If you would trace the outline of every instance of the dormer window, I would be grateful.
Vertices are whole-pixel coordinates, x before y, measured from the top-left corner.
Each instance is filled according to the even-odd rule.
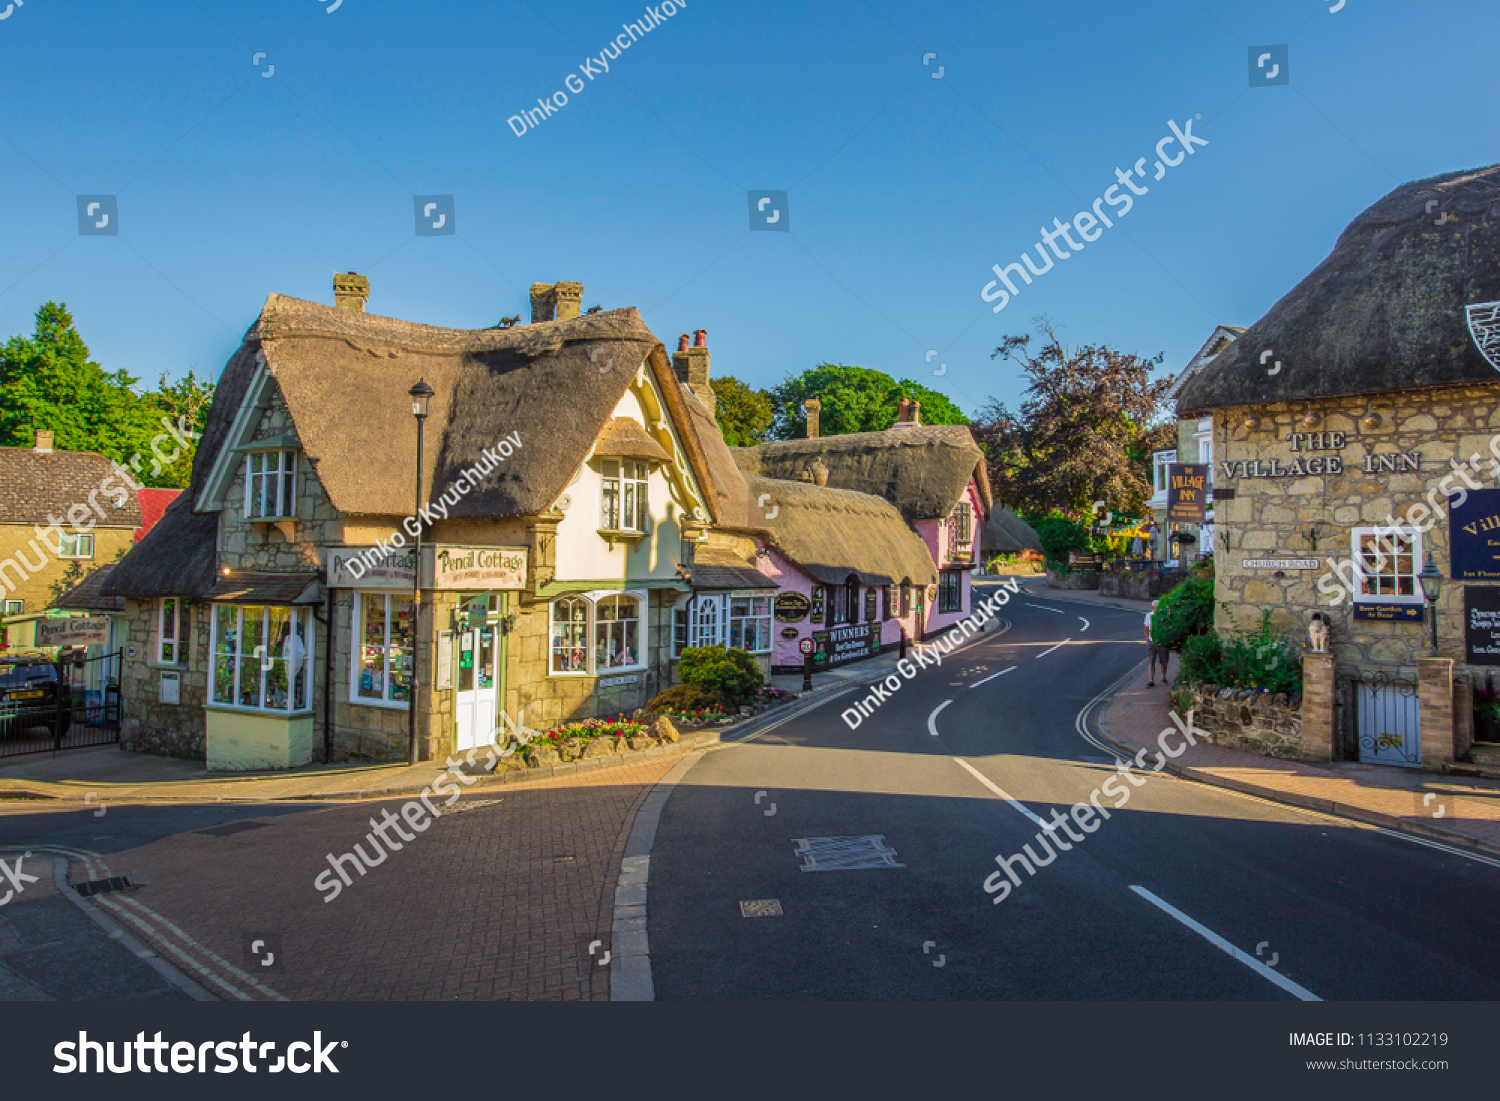
[[[613,532],[646,532],[648,519],[648,464],[644,461],[629,459],[604,459],[601,463],[601,530]]]
[[[245,496],[245,518],[251,520],[281,520],[295,517],[297,470],[297,453],[293,450],[274,450],[252,451],[246,455]]]

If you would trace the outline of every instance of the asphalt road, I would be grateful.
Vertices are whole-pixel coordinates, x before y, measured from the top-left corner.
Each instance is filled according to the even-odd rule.
[[[1115,770],[1114,756],[1079,733],[1079,712],[1144,660],[1140,613],[1021,593],[1003,612],[1014,626],[919,674],[853,730],[839,717],[853,693],[744,743],[707,754],[686,774],[663,809],[650,861],[648,936],[658,999],[1494,999],[1500,996],[1500,947],[1490,934],[1500,898],[1500,862],[1417,843],[1378,830],[1154,773],[1133,789]],[[1091,832],[1052,830],[1069,848],[1028,876],[999,901],[983,885],[1024,844],[1046,860],[1037,822],[1087,799],[1111,774],[1132,796]],[[804,872],[799,839],[882,837],[863,850],[886,867]],[[742,902],[778,901],[781,916],[743,917]]]

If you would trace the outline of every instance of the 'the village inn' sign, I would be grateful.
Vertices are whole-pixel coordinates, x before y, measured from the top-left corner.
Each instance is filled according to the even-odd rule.
[[[1345,473],[1341,455],[1307,456],[1295,455],[1288,466],[1283,466],[1279,458],[1230,461],[1224,459],[1220,464],[1225,478],[1267,478],[1316,475],[1337,475]],[[1285,437],[1293,452],[1338,451],[1345,449],[1349,436],[1343,431],[1291,432]],[[1371,474],[1384,472],[1397,473],[1415,472],[1421,470],[1421,453],[1413,451],[1393,454],[1366,453],[1361,468],[1362,473]]]

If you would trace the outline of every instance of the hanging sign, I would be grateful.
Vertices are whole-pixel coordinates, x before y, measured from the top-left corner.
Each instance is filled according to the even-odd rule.
[[[523,547],[440,546],[423,547],[423,587],[441,590],[518,590],[525,587],[528,551]]]
[[[1189,464],[1171,463],[1168,468],[1168,502],[1166,520],[1173,523],[1203,523],[1206,517],[1208,465],[1204,464]]]
[[[1449,518],[1450,567],[1452,578],[1462,580],[1500,580],[1500,489],[1478,489],[1450,497]]]
[[[807,617],[811,608],[811,604],[807,596],[799,592],[787,591],[777,594],[774,603],[774,612],[777,620],[786,623],[799,622]]]

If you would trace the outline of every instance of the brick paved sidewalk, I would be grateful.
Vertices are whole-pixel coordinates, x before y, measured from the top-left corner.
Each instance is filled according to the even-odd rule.
[[[1351,762],[1309,763],[1268,758],[1211,744],[1194,745],[1167,767],[1195,779],[1266,797],[1500,854],[1500,783],[1465,779],[1416,770]],[[1159,733],[1173,724],[1168,717],[1168,688],[1147,688],[1144,664],[1107,706],[1099,720],[1107,736],[1131,749],[1155,748]]]
[[[450,809],[435,799],[442,816],[327,903],[313,881],[329,866],[325,856],[347,854],[357,842],[369,851],[370,820],[386,808],[400,815],[398,799],[296,811],[281,803],[276,814],[258,818],[246,808],[202,808],[203,827],[230,826],[212,835],[191,828],[142,846],[74,863],[73,880],[127,873],[145,878],[146,886],[125,894],[97,896],[113,917],[197,982],[225,1000],[609,1000],[609,967],[598,965],[608,944],[619,865],[637,808],[680,756],[654,756],[609,769],[487,791],[474,787]],[[276,948],[274,964],[262,968],[246,949],[253,937]],[[591,959],[587,945],[598,937],[605,943]]]

